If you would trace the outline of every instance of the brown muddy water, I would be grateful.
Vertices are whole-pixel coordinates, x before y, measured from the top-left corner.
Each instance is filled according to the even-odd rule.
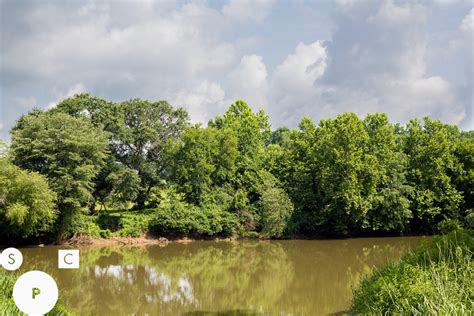
[[[350,307],[353,289],[364,275],[370,272],[373,267],[380,267],[398,259],[402,255],[417,246],[424,237],[398,237],[394,238],[365,238],[338,240],[239,241],[233,242],[197,241],[186,244],[172,243],[166,246],[121,247],[117,246],[99,247],[80,247],[80,270],[58,270],[57,265],[57,250],[63,247],[49,246],[41,248],[21,248],[24,258],[22,271],[39,270],[49,273],[58,283],[60,298],[64,306],[80,315],[288,315],[327,315],[341,312]]]

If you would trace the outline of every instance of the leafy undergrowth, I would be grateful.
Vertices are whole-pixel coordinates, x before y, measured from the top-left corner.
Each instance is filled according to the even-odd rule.
[[[16,281],[21,274],[17,272],[9,272],[2,269],[0,272],[0,316],[8,316],[25,315],[16,306],[14,302],[12,297],[13,287]],[[52,311],[47,314],[49,316],[74,316],[75,314],[66,310],[63,306],[58,303]]]
[[[359,288],[354,291],[354,296],[350,313],[359,314],[390,314],[437,315],[469,315],[474,309],[474,265],[473,261],[474,233],[470,231],[458,231],[445,236],[435,237],[431,243],[424,245],[398,262],[374,273],[363,280]]]

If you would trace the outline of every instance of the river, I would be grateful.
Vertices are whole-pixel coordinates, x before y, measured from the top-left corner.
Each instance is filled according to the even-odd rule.
[[[327,315],[345,311],[350,305],[353,287],[357,285],[363,275],[369,273],[374,266],[379,267],[396,260],[402,255],[419,244],[422,237],[398,237],[394,238],[363,238],[340,240],[239,241],[235,242],[196,241],[187,244],[173,243],[166,246],[121,247],[117,246],[100,247],[96,246],[80,247],[80,270],[57,270],[57,250],[63,248],[54,246],[39,248],[21,248],[25,260],[21,271],[38,270],[48,272],[57,281],[61,300],[64,306],[80,315],[130,315]]]

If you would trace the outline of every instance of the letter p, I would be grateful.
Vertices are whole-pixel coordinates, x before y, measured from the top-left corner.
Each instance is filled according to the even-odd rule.
[[[41,292],[39,288],[33,288],[32,291],[32,298],[35,299]]]

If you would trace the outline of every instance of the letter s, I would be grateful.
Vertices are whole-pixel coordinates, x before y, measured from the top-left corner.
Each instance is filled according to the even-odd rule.
[[[15,259],[13,258],[14,254],[12,253],[13,254],[9,254],[8,257],[11,261],[7,262],[10,264],[14,264],[15,263]]]

